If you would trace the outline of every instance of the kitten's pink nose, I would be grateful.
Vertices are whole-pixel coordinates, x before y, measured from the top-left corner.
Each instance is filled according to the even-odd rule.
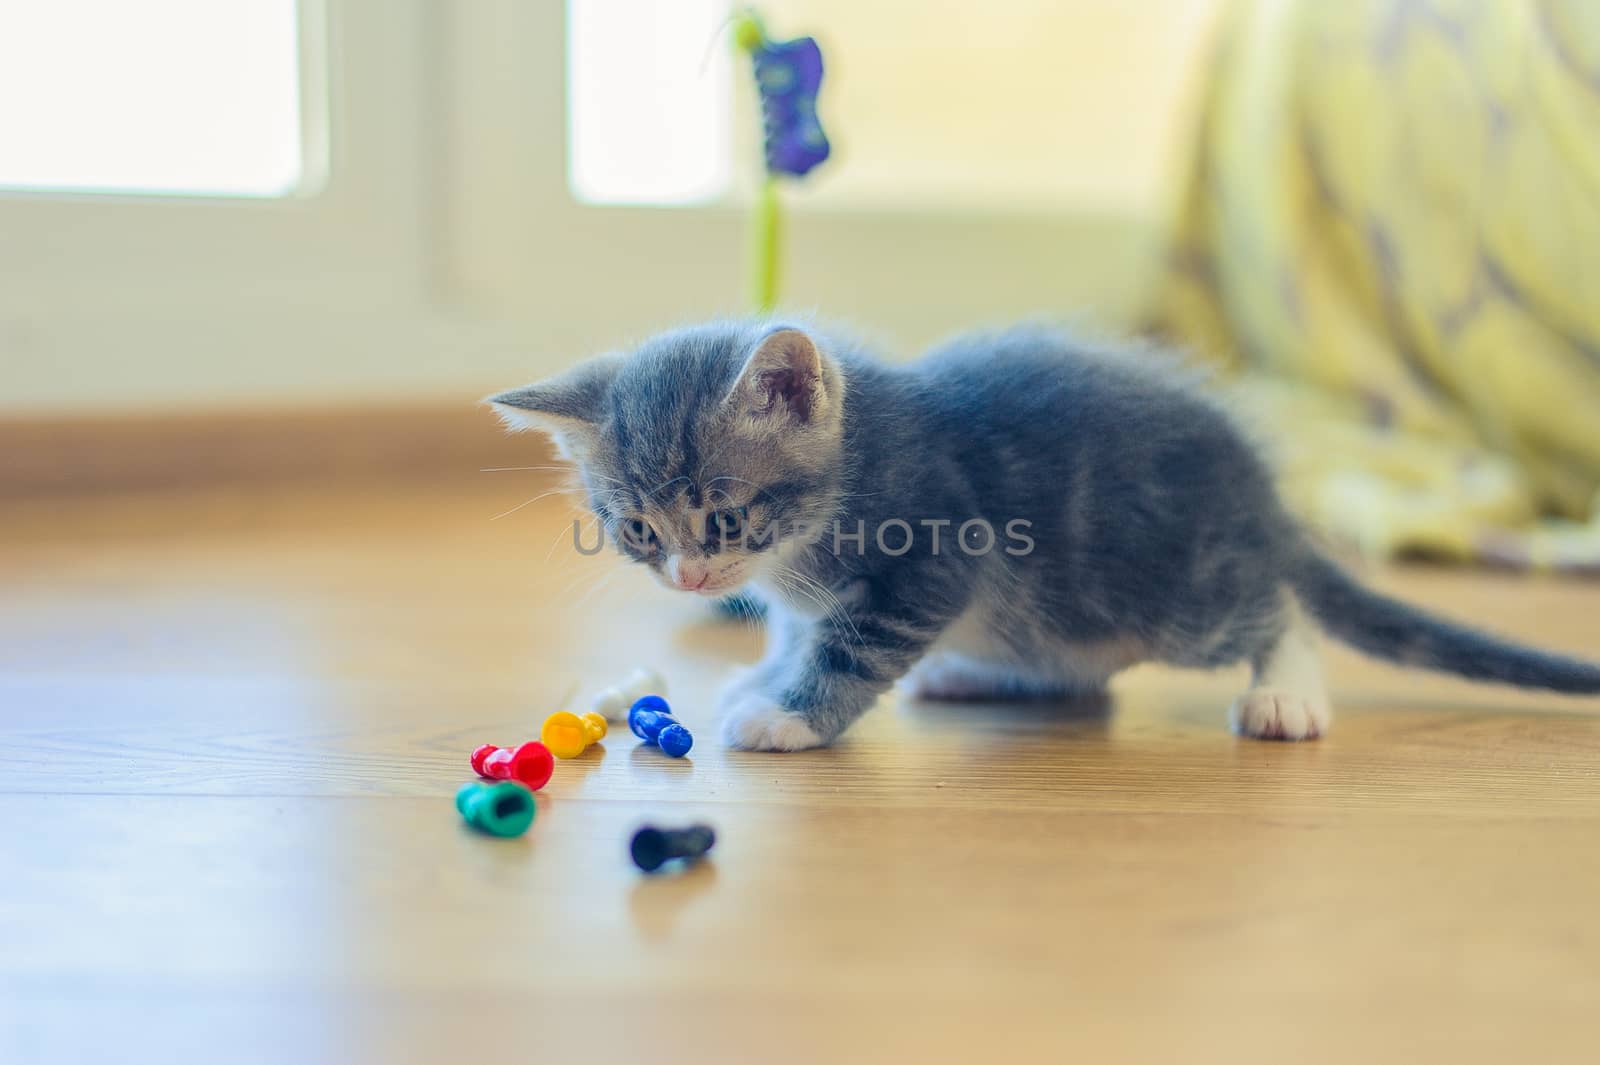
[[[674,585],[678,588],[684,590],[698,590],[706,584],[709,578],[709,567],[701,563],[686,562],[680,559],[671,566],[671,575]]]

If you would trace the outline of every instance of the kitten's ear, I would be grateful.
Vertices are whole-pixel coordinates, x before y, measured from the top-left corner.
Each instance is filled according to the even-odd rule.
[[[500,393],[486,398],[508,428],[514,431],[538,429],[551,433],[564,456],[571,457],[571,446],[591,440],[599,423],[603,420],[606,402],[621,363],[621,356],[610,355],[588,360],[559,375],[534,384]]]
[[[734,408],[737,413],[753,422],[781,427],[823,425],[832,421],[838,409],[839,376],[832,362],[818,350],[811,337],[798,329],[784,328],[767,335],[750,355],[724,402]]]

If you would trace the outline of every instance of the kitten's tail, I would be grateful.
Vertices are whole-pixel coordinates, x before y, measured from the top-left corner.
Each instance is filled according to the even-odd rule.
[[[1450,622],[1365,588],[1332,561],[1307,548],[1289,573],[1292,585],[1323,627],[1336,637],[1373,656],[1404,664],[1458,674],[1472,679],[1570,693],[1600,693],[1600,665],[1523,646],[1466,626]]]

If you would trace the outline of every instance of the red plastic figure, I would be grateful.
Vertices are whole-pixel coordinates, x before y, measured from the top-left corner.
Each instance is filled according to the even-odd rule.
[[[554,757],[545,745],[538,741],[531,741],[514,748],[503,748],[488,744],[475,748],[470,757],[470,765],[480,775],[495,780],[514,780],[535,791],[541,789],[549,780],[553,773]]]

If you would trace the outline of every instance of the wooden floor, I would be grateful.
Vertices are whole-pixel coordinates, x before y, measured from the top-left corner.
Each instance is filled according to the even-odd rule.
[[[451,480],[0,505],[0,1061],[539,1062],[1125,1061],[1438,1062],[1595,1061],[1600,1030],[1600,703],[1472,687],[1332,655],[1339,715],[1331,738],[1302,746],[1239,741],[1224,731],[1222,710],[1242,676],[1135,671],[1117,682],[1112,706],[945,707],[886,701],[835,749],[788,756],[730,754],[717,747],[710,699],[724,671],[755,653],[759,637],[600,559],[577,558],[559,497],[492,521],[536,489],[526,473],[470,474]],[[641,662],[660,667],[699,743],[688,761],[669,761],[624,733],[557,771],[525,840],[493,841],[464,829],[450,803],[473,745],[530,738],[542,718]],[[1381,586],[1555,647],[1600,653],[1600,587],[1421,570],[1374,575]],[[624,857],[632,826],[706,819],[720,834],[715,860],[682,876],[641,878]]]

